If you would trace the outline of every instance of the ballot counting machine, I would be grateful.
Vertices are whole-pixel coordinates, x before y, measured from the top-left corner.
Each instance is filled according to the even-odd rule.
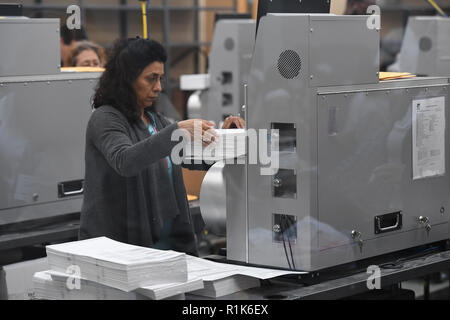
[[[279,169],[263,175],[261,169],[268,167],[259,163],[250,163],[248,152],[246,164],[224,165],[227,198],[226,211],[227,260],[255,265],[311,271],[320,270],[405,249],[449,239],[450,181],[449,175],[450,143],[448,136],[449,78],[422,77],[379,82],[379,50],[380,30],[368,27],[367,16],[350,16],[290,14],[269,14],[260,21],[246,91],[246,129],[268,129],[267,142],[272,157],[279,157]],[[248,144],[247,152],[253,147]]]
[[[417,16],[409,18],[400,52],[398,56],[397,67],[398,71],[407,72],[419,75],[430,76],[450,76],[450,19],[438,16]]]
[[[86,126],[91,113],[90,101],[100,73],[64,73],[60,71],[60,42],[59,19],[30,19],[22,17],[0,19],[0,37],[2,44],[0,52],[0,248],[2,248],[3,235],[7,238],[7,248],[15,247],[7,233],[18,233],[27,230],[35,233],[31,236],[34,242],[39,243],[37,228],[42,225],[48,226],[54,221],[63,221],[68,217],[81,212],[84,172],[84,146]],[[16,239],[23,245],[25,234]],[[72,233],[76,235],[75,226]]]
[[[255,36],[255,21],[250,19],[222,19],[216,22],[209,58],[209,67],[208,74],[190,75],[183,75],[180,79],[180,85],[182,90],[196,91],[190,97],[187,104],[188,112],[188,119],[200,118],[213,121],[219,126],[224,119],[230,115],[239,115],[244,102],[244,85],[247,81],[248,70],[249,71]]]

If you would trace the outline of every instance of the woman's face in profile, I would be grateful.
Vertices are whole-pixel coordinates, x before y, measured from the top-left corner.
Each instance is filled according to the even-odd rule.
[[[75,66],[84,67],[102,67],[101,62],[98,56],[94,50],[84,50],[78,54],[77,59],[76,57],[77,65]]]
[[[141,73],[134,83],[133,86],[136,96],[138,105],[141,109],[146,108],[152,106],[157,99],[159,94],[162,90],[161,82],[163,78],[164,74],[164,64],[160,62],[156,61],[147,66]]]

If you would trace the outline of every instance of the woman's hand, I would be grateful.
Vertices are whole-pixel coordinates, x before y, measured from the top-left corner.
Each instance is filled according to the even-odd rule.
[[[205,120],[199,119],[189,119],[191,120],[186,120],[178,122],[178,127],[186,132],[190,139],[194,141],[201,141],[204,146],[208,146],[208,145],[216,140],[218,136],[217,132],[214,129],[214,123]]]
[[[235,116],[230,116],[226,118],[222,127],[222,129],[229,129],[236,128],[241,129],[245,128],[245,121],[241,117]]]

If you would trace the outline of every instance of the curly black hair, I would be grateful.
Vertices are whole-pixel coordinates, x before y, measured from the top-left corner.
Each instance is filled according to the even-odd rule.
[[[117,109],[124,114],[131,123],[136,122],[141,118],[140,110],[137,104],[137,100],[133,85],[135,81],[146,67],[153,62],[158,62],[165,63],[167,60],[167,53],[163,46],[158,42],[154,40],[138,38],[131,38],[127,39],[121,39],[115,42],[113,50],[107,61],[104,72],[99,81],[93,100],[93,108],[98,108],[104,105],[109,105]]]

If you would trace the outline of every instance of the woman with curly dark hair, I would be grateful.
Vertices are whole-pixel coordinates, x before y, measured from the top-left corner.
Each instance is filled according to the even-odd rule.
[[[183,180],[181,166],[173,163],[170,157],[171,151],[180,142],[171,140],[172,133],[179,128],[193,138],[196,130],[202,132],[203,141],[212,141],[213,123],[198,119],[171,123],[161,114],[154,110],[153,105],[162,89],[161,82],[164,75],[164,64],[168,58],[164,48],[154,40],[136,38],[118,41],[105,67],[105,71],[100,79],[93,101],[94,110],[88,123],[86,135],[84,200],[81,213],[80,239],[104,236],[126,243],[162,249],[171,249],[197,255],[197,245]],[[226,122],[225,129],[232,126],[243,127],[242,118],[233,117]]]

